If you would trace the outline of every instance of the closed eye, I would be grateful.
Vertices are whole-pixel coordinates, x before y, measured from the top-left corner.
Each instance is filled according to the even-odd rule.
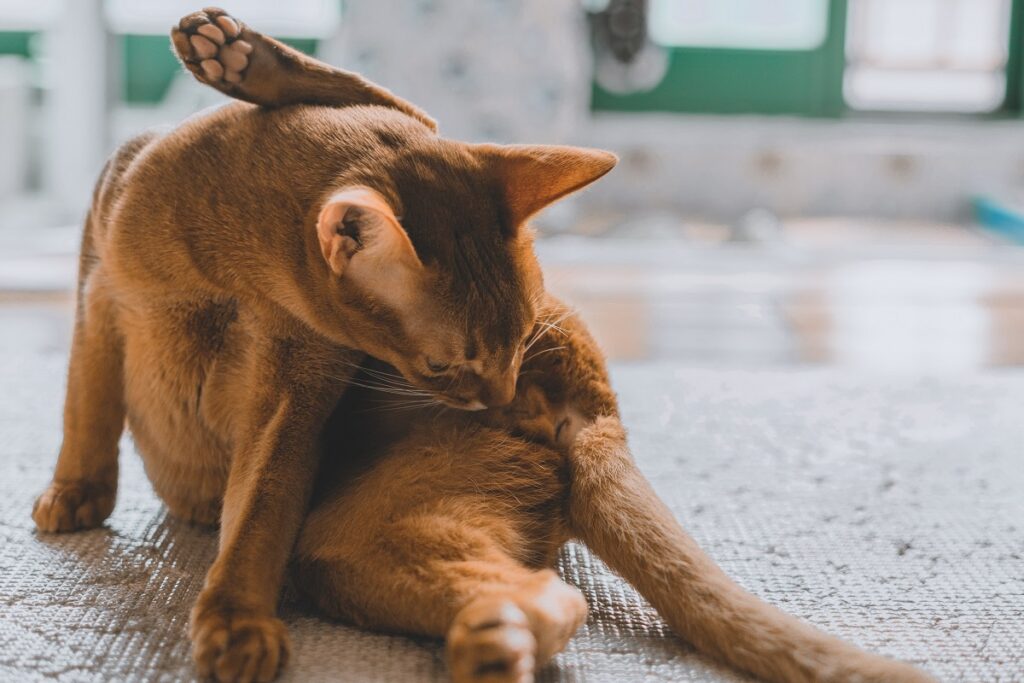
[[[436,374],[444,373],[451,367],[449,363],[438,362],[429,358],[426,360],[426,364],[429,371]]]

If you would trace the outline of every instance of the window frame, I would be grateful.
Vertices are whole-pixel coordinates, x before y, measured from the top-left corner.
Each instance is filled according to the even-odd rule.
[[[718,115],[752,114],[757,115],[790,115],[824,118],[947,119],[999,119],[1024,117],[1024,0],[1011,0],[1006,70],[1006,92],[1002,104],[993,111],[973,113],[852,109],[845,101],[843,92],[846,52],[847,0],[829,0],[826,34],[821,46],[806,50],[776,50],[700,47],[668,47],[668,67],[660,83],[651,90],[625,94],[611,93],[595,82],[592,87],[592,109],[597,112],[665,112]]]

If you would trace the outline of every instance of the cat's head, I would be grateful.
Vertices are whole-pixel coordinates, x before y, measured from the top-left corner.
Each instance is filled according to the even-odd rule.
[[[486,424],[510,431],[520,436],[560,449],[569,449],[581,429],[601,417],[618,415],[617,399],[610,385],[603,354],[577,315],[551,295],[545,295],[539,307],[537,320],[530,336],[518,379],[515,397],[508,405],[486,411],[480,415]]]
[[[327,263],[349,336],[360,349],[393,365],[410,383],[452,407],[472,410],[511,402],[526,342],[533,330],[544,283],[534,254],[528,218],[556,200],[594,181],[615,166],[615,156],[603,151],[567,147],[472,145],[431,137],[419,137],[379,156],[374,167],[358,170],[322,204],[317,223],[320,250]]]

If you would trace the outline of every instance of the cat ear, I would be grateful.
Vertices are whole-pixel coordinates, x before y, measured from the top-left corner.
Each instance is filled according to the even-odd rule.
[[[509,229],[514,233],[519,225],[544,208],[561,198],[594,182],[612,169],[618,160],[614,154],[597,149],[549,145],[498,145],[485,144],[474,146],[474,150],[496,177],[503,191]]]
[[[317,233],[322,254],[333,273],[338,276],[342,275],[358,253],[368,259],[385,262],[405,262],[411,265],[421,265],[408,236],[385,199],[377,192],[369,188],[356,186],[344,189],[331,196],[322,207],[318,216]]]

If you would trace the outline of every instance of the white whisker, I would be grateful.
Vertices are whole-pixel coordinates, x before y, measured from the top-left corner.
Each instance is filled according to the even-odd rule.
[[[538,351],[525,357],[522,362],[524,364],[531,360],[536,358],[544,354],[560,350],[567,348],[565,345],[558,346],[549,348]]]

